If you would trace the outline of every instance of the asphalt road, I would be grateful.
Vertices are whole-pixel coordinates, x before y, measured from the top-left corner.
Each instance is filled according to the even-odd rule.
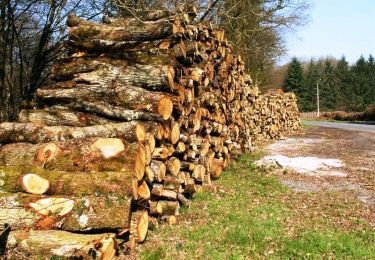
[[[370,132],[375,133],[375,125],[366,124],[360,123],[348,123],[320,121],[315,121],[303,120],[303,123],[307,125],[317,126],[333,128],[337,128],[345,130],[354,131],[359,131]]]

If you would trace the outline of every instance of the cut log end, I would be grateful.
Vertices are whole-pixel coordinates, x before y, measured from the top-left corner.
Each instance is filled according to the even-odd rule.
[[[20,178],[20,182],[24,191],[33,194],[44,194],[49,188],[49,181],[35,174],[30,173],[24,175]]]
[[[138,150],[135,163],[135,173],[137,180],[141,180],[143,177],[145,172],[146,158],[146,151],[144,145],[140,144]]]
[[[146,211],[137,211],[132,214],[131,220],[130,231],[130,235],[134,236],[136,242],[141,243],[144,241],[147,235],[148,229],[148,212]]]
[[[171,99],[172,98],[166,97],[162,97],[164,98],[161,98],[158,104],[157,110],[159,115],[165,120],[167,120],[171,117],[173,110],[173,103]]]
[[[140,198],[147,200],[149,199],[151,195],[150,190],[146,182],[147,181],[143,181],[141,185],[139,186],[137,190],[138,196]]]
[[[38,214],[42,216],[60,217],[68,214],[73,210],[74,204],[75,204],[73,200],[65,198],[52,197],[50,198],[44,198],[32,203],[29,203],[28,206],[29,207]]]
[[[59,151],[59,147],[54,143],[49,143],[44,145],[43,145],[39,148],[35,154],[34,161],[38,164],[42,164],[52,159]]]
[[[138,141],[144,141],[146,137],[146,131],[143,125],[138,123],[136,126],[136,136]]]
[[[110,158],[115,156],[125,150],[125,148],[124,144],[120,139],[114,138],[100,138],[95,141],[90,147],[90,149],[94,152],[98,152],[105,158]]]
[[[172,144],[176,144],[179,140],[180,136],[180,127],[178,123],[174,123],[171,128],[170,139],[170,140]]]

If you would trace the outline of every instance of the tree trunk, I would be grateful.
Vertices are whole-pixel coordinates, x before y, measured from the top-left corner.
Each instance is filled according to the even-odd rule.
[[[96,113],[108,117],[128,122],[129,121],[138,120],[145,121],[149,121],[162,122],[163,120],[161,116],[157,114],[150,113],[150,112],[131,110],[124,108],[120,106],[113,106],[105,102],[89,102],[78,100],[78,101],[70,103],[64,105],[72,109],[77,109],[82,111]]]
[[[45,231],[41,230],[35,231],[34,230],[26,231],[21,230],[10,232],[7,243],[7,247],[10,251],[14,249],[19,253],[23,254],[30,258],[41,259],[46,257],[51,258],[54,256],[70,258],[95,259],[111,259],[116,255],[117,244],[115,238],[115,234],[96,234],[88,235],[71,233],[64,231],[57,231],[51,230]]]
[[[40,143],[53,142],[74,139],[76,140],[95,137],[101,137],[105,138],[116,137],[122,138],[130,142],[139,141],[143,141],[146,133],[140,121],[130,121],[132,122],[116,123],[109,123],[104,125],[100,125],[81,127],[59,126],[46,126],[42,124],[32,123],[10,123],[6,122],[0,124],[0,143],[22,142],[35,143]]]
[[[161,21],[130,24],[126,27],[103,24],[78,25],[70,28],[69,35],[69,41],[73,43],[78,43],[85,39],[95,39],[115,41],[149,41],[167,38],[180,31],[179,26],[167,20],[161,20]]]
[[[87,231],[117,231],[129,227],[130,223],[131,205],[130,196],[122,197],[109,196],[107,197],[84,197],[80,198],[60,197],[31,196],[19,193],[4,197],[0,197],[0,225],[8,224],[14,232],[15,230],[31,228],[36,229],[56,229],[68,231],[80,232]]]
[[[136,86],[147,88],[151,90],[169,91],[170,93],[173,89],[174,81],[174,70],[171,66],[158,64],[154,65],[147,63],[146,65],[138,64],[133,61],[129,61],[116,59],[111,59],[107,57],[100,57],[96,59],[78,59],[72,62],[55,66],[52,76],[58,80],[73,80],[73,82],[85,82],[90,85],[101,85],[106,88],[113,87],[114,84]]]
[[[173,109],[173,105],[178,103],[178,97],[170,95],[167,93],[148,91],[142,88],[120,85],[115,84],[115,86],[111,87],[107,85],[79,85],[78,87],[69,89],[38,89],[37,94],[38,98],[45,100],[61,101],[68,102],[79,102],[83,101],[95,103],[98,102],[105,102],[111,105],[120,106],[138,111],[142,111],[149,112],[160,115],[165,121],[171,117]]]
[[[0,166],[0,179],[3,184],[1,190],[5,192],[15,193],[24,191],[19,179],[26,174],[33,173],[49,181],[49,188],[45,194],[50,195],[75,196],[90,196],[99,195],[108,196],[112,194],[119,197],[128,197],[133,195],[137,190],[138,186],[135,188],[132,181],[133,171],[111,172],[99,172],[95,173],[81,172],[70,172],[56,171],[40,169],[39,167],[23,166],[18,165],[16,166]]]
[[[110,123],[113,123],[113,120],[108,119],[97,116],[91,114],[74,111],[64,109],[48,108],[50,109],[22,110],[21,111],[18,118],[18,122],[22,123],[26,123],[43,124],[49,126],[73,126],[80,127],[98,125],[102,125]]]

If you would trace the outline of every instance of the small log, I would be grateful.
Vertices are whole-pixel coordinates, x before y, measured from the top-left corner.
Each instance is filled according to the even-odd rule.
[[[178,201],[185,207],[190,208],[191,202],[191,201],[186,198],[182,193],[179,193],[177,197]]]
[[[71,258],[94,259],[111,259],[116,255],[117,245],[115,238],[115,234],[96,234],[88,235],[71,233],[63,231],[55,231],[51,230],[45,231],[40,230],[36,231],[32,230],[28,231],[19,230],[21,231],[12,231],[9,235],[7,245],[8,250],[15,250],[31,258],[36,258],[36,259],[48,257],[49,258],[54,256]]]
[[[177,192],[170,190],[165,190],[162,184],[154,184],[152,190],[151,189],[151,194],[157,197],[160,197],[172,200],[177,200]]]
[[[152,160],[150,166],[150,167],[154,174],[156,182],[162,182],[166,173],[166,166],[163,162],[155,160]]]
[[[166,163],[166,166],[167,172],[174,176],[177,176],[179,171],[180,171],[181,165],[181,163],[179,159],[175,157],[171,157]]]
[[[158,201],[149,201],[150,207],[150,214],[157,215],[178,215],[179,213],[179,203],[176,201],[167,201],[162,200]]]

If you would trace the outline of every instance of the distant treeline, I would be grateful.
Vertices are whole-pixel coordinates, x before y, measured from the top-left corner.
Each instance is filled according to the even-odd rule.
[[[321,111],[363,111],[372,104],[375,104],[375,61],[374,57],[370,55],[367,59],[361,56],[354,65],[349,65],[344,56],[339,60],[328,58],[315,61],[314,59],[307,63],[303,63],[294,57],[289,64],[285,78],[283,87],[285,91],[294,92],[299,98],[299,107],[301,111],[316,111],[317,107],[317,82],[319,86],[320,107]]]

